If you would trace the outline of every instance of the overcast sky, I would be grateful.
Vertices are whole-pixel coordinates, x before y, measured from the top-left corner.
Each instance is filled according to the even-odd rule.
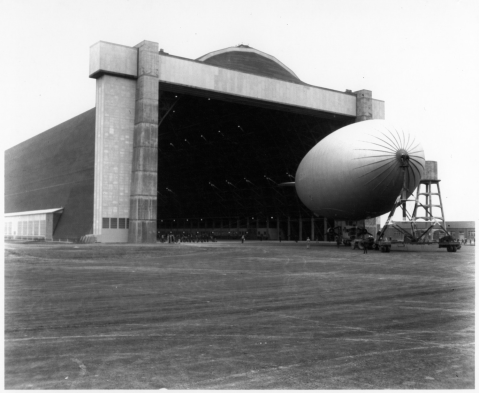
[[[306,83],[341,91],[367,89],[373,91],[373,97],[386,102],[386,119],[416,133],[422,142],[427,160],[437,161],[446,220],[478,220],[477,208],[472,205],[479,200],[478,160],[479,68],[479,2],[474,0],[355,1],[351,0],[282,1],[274,0],[208,1],[126,0],[64,1],[44,0],[0,0],[0,35],[2,44],[0,117],[3,149],[7,149],[95,106],[95,80],[88,78],[89,47],[100,40],[131,46],[145,40],[156,41],[167,53],[194,59],[212,51],[241,44],[245,44],[274,56],[292,70]]]

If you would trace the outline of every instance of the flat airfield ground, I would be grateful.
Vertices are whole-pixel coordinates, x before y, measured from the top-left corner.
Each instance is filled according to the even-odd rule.
[[[363,252],[314,242],[309,250],[304,243],[282,242],[220,242],[214,243],[139,245],[90,245],[39,243],[5,244],[5,389],[394,389],[474,388],[475,246],[465,246],[458,252]]]

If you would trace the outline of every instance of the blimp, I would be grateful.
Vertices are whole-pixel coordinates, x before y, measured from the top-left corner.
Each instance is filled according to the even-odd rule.
[[[301,161],[296,172],[294,185],[300,199],[315,215],[340,220],[360,220],[376,217],[389,212],[399,197],[408,198],[417,187],[424,172],[425,164],[425,156],[422,146],[414,135],[400,127],[383,120],[367,120],[344,127],[327,136],[312,148]]]

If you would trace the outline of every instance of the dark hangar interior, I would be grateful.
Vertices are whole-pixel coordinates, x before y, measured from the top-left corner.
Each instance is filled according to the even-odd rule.
[[[327,135],[344,126],[354,122],[354,118],[236,97],[160,83],[159,124],[158,193],[158,229],[163,232],[180,228],[238,228],[243,231],[251,227],[250,236],[256,237],[255,227],[265,228],[269,219],[269,227],[276,227],[278,218],[282,232],[286,235],[289,217],[291,238],[298,237],[300,216],[305,221],[302,227],[303,236],[311,236],[310,212],[300,201],[293,187],[278,187],[280,183],[293,181],[296,170],[301,160],[312,147]],[[300,84],[304,84],[291,70],[266,56],[242,51],[217,52],[201,57],[199,61],[220,67]],[[315,236],[324,236],[324,226],[322,222],[315,222]]]
[[[161,103],[168,103],[165,116],[160,120],[159,135],[158,182],[158,225],[160,230],[180,228],[216,228],[232,226],[241,228],[254,227],[266,228],[266,219],[271,219],[270,226],[276,227],[276,221],[279,217],[282,231],[287,234],[287,216],[294,222],[300,217],[309,220],[312,214],[300,201],[293,187],[278,187],[280,183],[293,181],[296,170],[301,160],[314,145],[330,133],[350,123],[345,119],[322,117],[278,109],[261,107],[258,103],[240,103],[203,96],[162,91]],[[291,225],[291,236],[297,236],[297,225]],[[310,232],[310,223],[303,227],[304,236]],[[315,230],[316,235],[323,232],[322,223]]]

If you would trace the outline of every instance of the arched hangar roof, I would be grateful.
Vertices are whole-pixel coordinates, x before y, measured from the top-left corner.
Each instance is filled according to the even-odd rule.
[[[231,47],[208,53],[196,60],[220,67],[258,75],[287,81],[295,83],[303,83],[294,72],[274,57],[258,50],[245,45],[240,45],[236,47]]]

